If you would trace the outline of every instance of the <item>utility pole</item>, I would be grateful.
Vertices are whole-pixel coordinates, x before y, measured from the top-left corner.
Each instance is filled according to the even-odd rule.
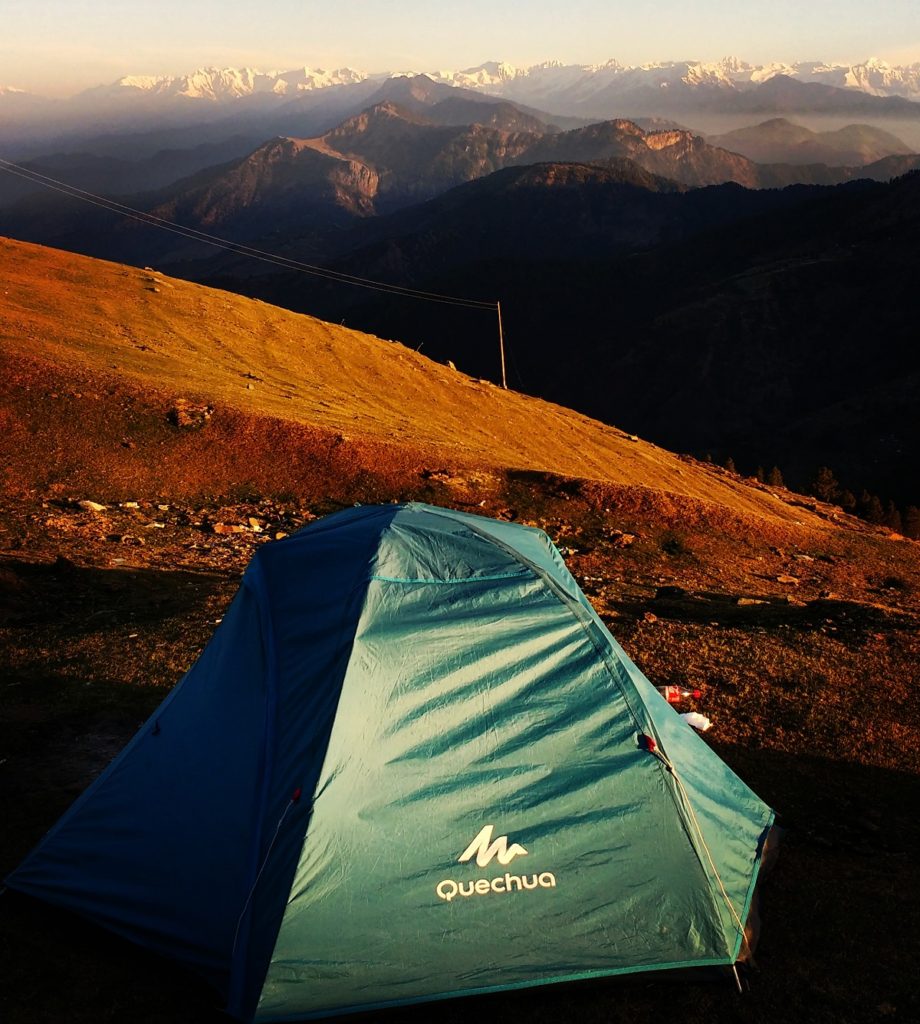
[[[506,366],[505,361],[505,354],[503,337],[501,308],[500,301],[496,301],[496,306],[498,321],[499,342],[500,346],[501,366],[501,376],[503,389],[507,390]]]

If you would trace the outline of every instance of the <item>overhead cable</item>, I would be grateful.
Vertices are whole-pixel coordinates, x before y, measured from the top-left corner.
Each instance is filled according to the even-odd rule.
[[[361,277],[295,260],[213,235],[134,208],[105,197],[71,185],[0,157],[0,169],[20,178],[78,200],[135,220],[146,225],[173,233],[182,237],[293,271],[308,274],[339,283],[405,297],[463,307],[496,311],[498,303],[426,291]]]

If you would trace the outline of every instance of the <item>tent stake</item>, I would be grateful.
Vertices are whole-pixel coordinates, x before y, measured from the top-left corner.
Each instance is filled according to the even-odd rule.
[[[732,963],[731,968],[733,974],[736,987],[739,995],[743,995],[743,990],[738,973],[736,964]]]

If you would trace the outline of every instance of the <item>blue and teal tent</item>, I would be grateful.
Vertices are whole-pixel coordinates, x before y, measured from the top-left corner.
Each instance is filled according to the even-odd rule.
[[[72,910],[204,974],[223,994],[230,1013],[244,1020],[283,1021],[540,984],[669,968],[733,964],[746,953],[744,929],[772,812],[675,713],[634,666],[595,614],[547,536],[539,530],[420,504],[357,507],[317,521],[297,534],[259,549],[227,614],[198,661],[121,754],[6,881],[9,886]]]

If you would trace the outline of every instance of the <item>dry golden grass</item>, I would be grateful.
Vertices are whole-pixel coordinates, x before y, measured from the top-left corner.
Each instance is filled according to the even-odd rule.
[[[404,463],[407,448],[422,460],[441,457],[465,467],[528,469],[590,479],[694,499],[775,524],[820,526],[820,521],[763,489],[717,469],[677,458],[674,454],[567,409],[466,376],[400,345],[227,293],[168,278],[152,271],[126,267],[2,238],[0,242],[0,274],[4,283],[0,312],[0,341],[8,357],[44,369],[46,389],[37,386],[19,419],[50,416],[41,404],[57,385],[47,380],[47,373],[77,371],[90,395],[120,389],[149,396],[197,398],[214,404],[221,415],[275,438],[263,441],[267,459],[286,434],[301,451],[325,436],[372,451],[363,461],[373,467],[390,457]],[[185,451],[181,460],[194,479],[194,453]],[[18,361],[21,382],[29,375]],[[93,413],[84,409],[89,429]]]

